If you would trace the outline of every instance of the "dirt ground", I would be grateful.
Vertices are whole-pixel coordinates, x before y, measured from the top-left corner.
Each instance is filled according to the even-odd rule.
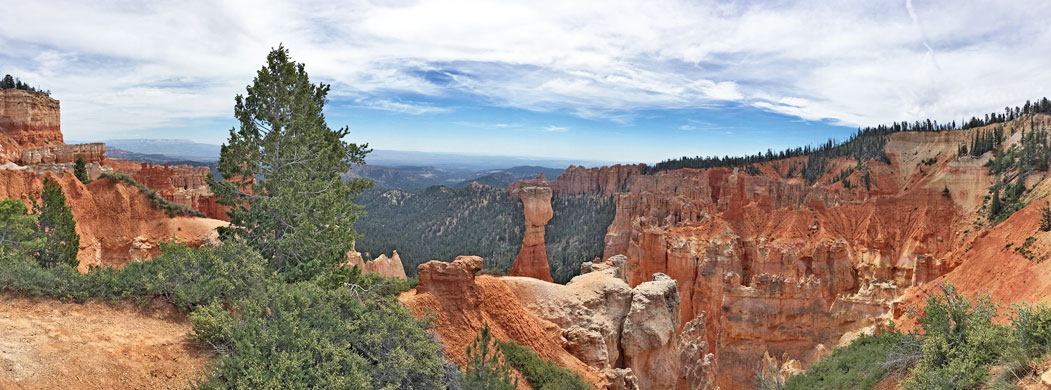
[[[160,303],[144,308],[130,304],[112,305],[94,302],[84,304],[66,303],[50,299],[27,298],[0,293],[0,390],[61,389],[67,390],[96,389],[188,389],[192,381],[207,373],[214,354],[191,342],[187,336],[191,328],[185,316]]]

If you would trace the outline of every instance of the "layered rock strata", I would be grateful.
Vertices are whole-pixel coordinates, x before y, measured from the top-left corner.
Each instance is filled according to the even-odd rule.
[[[43,94],[35,93],[14,89],[1,89],[0,94],[0,158],[1,162],[9,162],[16,161],[21,157],[20,153],[22,149],[63,144],[63,139],[60,127],[60,105],[59,101]]]
[[[803,157],[756,164],[758,174],[730,168],[684,169],[644,174],[645,166],[635,165],[586,169],[574,166],[548,184],[556,194],[612,195],[616,205],[615,218],[607,230],[604,258],[627,257],[619,270],[629,287],[649,283],[652,275],[662,273],[674,280],[679,296],[677,328],[673,351],[677,363],[652,364],[676,367],[678,372],[661,374],[661,378],[674,377],[673,388],[690,389],[751,387],[764,355],[777,356],[794,367],[805,367],[847,334],[891,318],[896,301],[907,287],[922,285],[953,269],[952,251],[967,239],[964,231],[975,203],[969,186],[981,187],[989,181],[980,161],[953,160],[944,145],[959,145],[972,131],[942,133],[903,133],[890,136],[887,145],[889,163],[831,159],[828,172],[813,185],[798,177],[798,169],[808,161]],[[635,373],[643,387],[658,379]],[[928,169],[912,168],[924,160],[936,162]],[[509,188],[524,188],[538,183],[529,181]],[[849,173],[846,180],[831,179],[842,172]],[[951,197],[941,193],[944,187],[951,187]]]
[[[103,164],[105,161],[105,154],[106,148],[104,143],[88,143],[86,144],[60,145],[26,149],[22,150],[20,156],[19,163],[23,165],[58,164],[68,164],[75,163],[78,158],[82,159],[86,163],[92,163]]]

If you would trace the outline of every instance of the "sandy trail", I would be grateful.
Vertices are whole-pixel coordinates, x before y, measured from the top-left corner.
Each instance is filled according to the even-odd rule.
[[[66,303],[49,299],[15,297],[8,294],[0,294],[0,390],[55,389],[186,389],[191,387],[191,381],[206,373],[214,355],[189,341],[187,337],[190,327],[184,315],[160,304],[145,308],[127,304],[115,306],[94,302],[83,304]]]

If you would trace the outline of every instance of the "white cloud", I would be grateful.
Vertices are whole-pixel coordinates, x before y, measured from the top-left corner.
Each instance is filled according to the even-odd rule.
[[[448,112],[449,108],[400,100],[399,95],[470,98],[486,104],[629,122],[642,110],[717,107],[729,101],[811,120],[828,120],[853,126],[932,117],[944,122],[1021,103],[1051,93],[1051,26],[1051,3],[1042,0],[957,2],[948,0],[890,2],[788,2],[768,3],[661,0],[594,3],[548,0],[491,2],[482,0],[373,2],[275,1],[263,5],[244,1],[163,1],[135,4],[102,2],[0,0],[6,16],[0,26],[0,69],[52,90],[63,102],[65,127],[73,137],[172,125],[187,120],[230,117],[233,96],[243,91],[270,47],[283,42],[315,78],[333,84],[332,98],[349,100],[368,107],[415,115]]]
[[[561,126],[549,125],[544,128],[545,131],[552,132],[565,132],[569,130],[569,128],[567,127]]]
[[[374,109],[403,113],[411,115],[415,115],[439,113],[447,113],[452,111],[451,109],[442,107],[435,107],[431,105],[397,101],[384,99],[368,99],[362,98],[354,101],[359,105],[363,107]]]

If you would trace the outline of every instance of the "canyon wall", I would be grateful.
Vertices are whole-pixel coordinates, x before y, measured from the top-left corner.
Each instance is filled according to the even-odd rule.
[[[658,376],[638,375],[641,388],[673,376],[674,387],[688,389],[751,387],[765,356],[778,356],[795,367],[810,364],[847,334],[891,318],[898,298],[910,287],[921,285],[952,270],[951,251],[967,239],[963,234],[974,206],[974,191],[956,182],[978,187],[989,181],[979,161],[958,161],[943,148],[931,148],[932,144],[953,146],[974,133],[964,130],[956,133],[902,133],[891,136],[887,149],[891,164],[832,159],[827,173],[813,185],[782,174],[793,164],[805,163],[804,157],[757,164],[757,175],[731,168],[683,169],[644,174],[642,164],[587,169],[573,166],[548,185],[558,194],[613,195],[617,213],[606,234],[604,260],[623,254],[625,260],[620,270],[628,286],[637,288],[657,274],[667,275],[676,284],[678,294],[676,336],[671,343],[676,362],[662,361],[661,367],[680,367]],[[850,170],[849,179],[858,184],[863,173],[871,185],[847,185],[830,179],[844,170]],[[928,169],[913,168],[927,158],[936,161]],[[539,184],[534,180],[511,186],[519,188]],[[951,197],[940,190],[953,184]],[[614,368],[626,368],[629,363],[621,360]]]

